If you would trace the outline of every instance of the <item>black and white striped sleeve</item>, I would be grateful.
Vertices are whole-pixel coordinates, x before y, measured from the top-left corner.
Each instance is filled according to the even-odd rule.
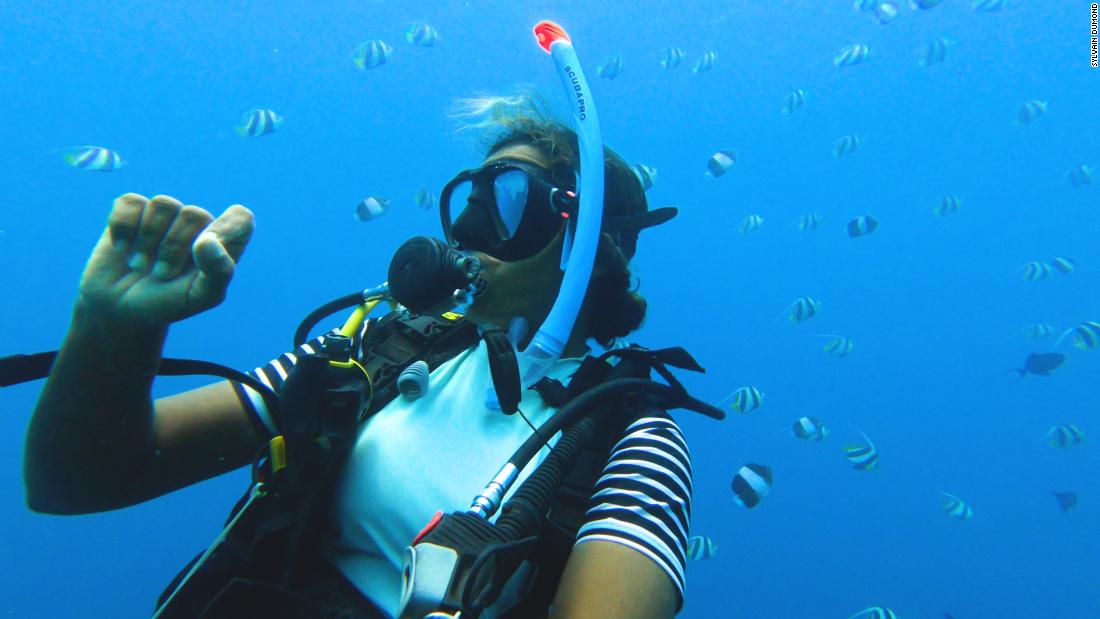
[[[678,592],[677,610],[683,605],[686,550],[691,503],[692,477],[689,452],[681,430],[670,417],[653,415],[639,419],[627,427],[624,437],[612,449],[602,476],[597,482],[584,523],[578,533],[576,544],[594,540],[610,541],[628,546],[650,558],[670,576]]]
[[[298,356],[319,352],[327,334],[317,337],[303,344],[292,352],[287,352],[248,373],[266,386],[277,392],[286,379],[289,372],[297,362]],[[269,411],[260,394],[250,387],[236,381],[231,381],[233,388],[258,432],[266,438],[273,437],[279,433],[278,422]],[[355,349],[360,350],[359,343],[368,326],[366,322],[355,344]]]

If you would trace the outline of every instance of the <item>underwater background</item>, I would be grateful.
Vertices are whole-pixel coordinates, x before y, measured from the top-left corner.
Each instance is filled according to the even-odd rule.
[[[1100,320],[1100,180],[1100,70],[1090,68],[1090,3],[1078,0],[946,0],[928,8],[900,6],[895,20],[846,0],[519,2],[82,2],[58,0],[0,5],[0,355],[55,349],[65,332],[81,271],[116,195],[165,193],[217,213],[237,202],[255,211],[258,227],[222,306],[172,327],[165,353],[250,369],[289,349],[293,330],[308,311],[333,297],[382,282],[396,246],[416,234],[440,235],[437,212],[414,204],[416,189],[439,190],[457,171],[476,166],[482,154],[446,113],[458,98],[534,86],[565,108],[553,64],[534,42],[530,27],[543,18],[558,21],[570,32],[592,87],[607,146],[658,171],[649,204],[681,209],[674,223],[643,232],[632,267],[650,304],[646,323],[631,339],[652,347],[683,345],[709,370],[680,376],[695,395],[716,403],[741,386],[765,393],[761,407],[719,422],[680,412],[695,466],[692,532],[718,545],[713,558],[689,562],[684,618],[784,616],[842,618],[876,605],[908,618],[1100,617],[1100,349],[1091,350],[1087,322]],[[41,382],[0,390],[0,617],[142,617],[180,566],[210,542],[249,479],[239,471],[129,509],[81,517],[36,516],[25,508],[21,474],[24,434]],[[751,511],[733,503],[730,481],[747,462],[767,465],[774,473],[772,492]],[[67,165],[63,154],[83,144],[109,148],[127,162],[117,170],[93,171]],[[250,139],[234,132],[247,110],[272,109],[286,120],[272,133]],[[1049,376],[1013,375],[1029,354],[1055,351],[1067,357]],[[358,46],[373,39],[393,47],[384,65],[361,69],[352,60]],[[857,470],[845,457],[845,444],[866,445],[864,432],[878,450],[878,470]],[[821,442],[799,441],[789,429],[803,415],[822,420],[831,433]],[[392,201],[384,217],[358,222],[354,206],[370,195]],[[429,48],[408,43],[404,33],[417,20],[433,25],[439,40]],[[1060,450],[1047,432],[1066,423],[1080,429],[1085,442]],[[721,177],[706,176],[708,159],[718,150],[735,151],[737,160]],[[158,379],[158,396],[207,383],[209,379]],[[870,235],[850,237],[847,222],[866,214],[880,223]],[[853,343],[847,356],[829,355],[823,335],[841,335]],[[788,319],[788,307],[812,298],[817,314],[801,322]],[[974,517],[952,518],[942,491],[963,499]],[[674,45],[686,54],[677,68],[658,64]],[[614,55],[623,65],[613,80],[596,73]],[[852,65],[840,51],[858,43],[870,51]],[[1077,506],[1062,510],[1054,492],[1076,492]],[[802,232],[794,222],[813,212],[821,226]],[[843,136],[858,136],[856,152],[836,150]],[[783,112],[798,89],[806,92],[804,106]],[[691,70],[711,50],[717,54],[710,70]],[[746,217],[757,214],[764,224],[741,233]],[[944,213],[944,197],[958,198],[958,212]],[[943,37],[944,58],[928,46]]]

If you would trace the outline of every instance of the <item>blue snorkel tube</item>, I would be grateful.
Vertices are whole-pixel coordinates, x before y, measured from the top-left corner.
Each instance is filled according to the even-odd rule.
[[[604,190],[604,163],[602,138],[597,114],[591,93],[570,38],[561,26],[551,21],[541,21],[533,28],[537,42],[555,61],[568,102],[572,109],[573,124],[579,140],[580,173],[578,187],[580,204],[577,217],[568,224],[562,255],[562,267],[565,274],[558,297],[550,313],[527,347],[518,356],[522,387],[526,389],[545,376],[550,367],[559,359],[571,335],[588,287],[599,243],[603,214]]]

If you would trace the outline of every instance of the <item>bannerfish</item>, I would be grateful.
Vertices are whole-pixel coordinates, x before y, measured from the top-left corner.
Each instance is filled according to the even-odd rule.
[[[434,27],[422,21],[412,23],[406,31],[406,39],[411,44],[422,47],[428,47],[433,46],[438,42],[439,36]]]
[[[1100,322],[1088,321],[1069,329],[1061,335],[1055,344],[1055,348],[1068,336],[1072,336],[1074,346],[1083,350],[1092,350],[1100,347]]]
[[[814,442],[819,442],[824,440],[828,436],[829,432],[822,420],[812,417],[804,416],[796,420],[793,424],[791,429],[793,436],[802,440]]]
[[[739,233],[744,234],[755,230],[759,228],[763,225],[764,221],[763,217],[758,214],[752,214],[743,219],[738,228]]]
[[[933,211],[936,215],[943,217],[954,213],[958,211],[961,205],[961,199],[954,195],[948,195],[941,198],[941,199],[934,208]]]
[[[879,23],[884,25],[889,23],[895,19],[899,13],[899,7],[895,2],[889,1],[885,1],[879,3],[874,10],[874,14]]]
[[[972,508],[965,502],[952,494],[942,491],[939,492],[948,498],[943,507],[944,510],[950,517],[961,520],[971,520],[973,516]]]
[[[356,49],[353,55],[353,62],[360,69],[369,69],[378,67],[386,63],[393,50],[391,46],[380,40],[371,40],[363,43]]]
[[[750,509],[758,505],[769,492],[773,483],[772,471],[770,467],[754,463],[750,463],[741,467],[733,479],[731,485],[733,492],[733,499],[736,504]]]
[[[1026,327],[1018,332],[1031,339],[1038,340],[1045,339],[1053,335],[1055,330],[1054,326],[1047,323],[1034,323]]]
[[[1076,267],[1076,259],[1065,257],[1057,257],[1052,261],[1051,265],[1054,269],[1063,274],[1068,274],[1073,272]]]
[[[710,559],[716,554],[717,549],[717,545],[711,538],[704,536],[690,536],[687,541],[687,557],[692,560],[698,561]]]
[[[1051,427],[1044,436],[1050,446],[1060,449],[1069,449],[1084,442],[1085,436],[1083,432],[1073,424],[1065,424]]]
[[[1014,123],[1017,125],[1026,125],[1030,124],[1046,113],[1048,106],[1048,102],[1033,99],[1026,102],[1018,109]]]
[[[918,64],[925,67],[941,63],[945,61],[950,47],[954,45],[954,42],[941,36],[933,40],[921,48]]]
[[[666,70],[680,66],[685,58],[685,53],[683,49],[677,46],[671,46],[662,50],[659,64]]]
[[[796,300],[787,308],[786,312],[789,320],[793,322],[801,323],[815,316],[820,306],[820,302],[812,297],[804,297]]]
[[[878,226],[878,222],[872,215],[864,215],[855,218],[848,222],[847,229],[848,236],[852,238],[856,238],[870,234],[876,230]]]
[[[657,169],[649,166],[643,163],[637,163],[632,166],[632,169],[642,185],[644,191],[647,191],[653,187],[657,180]]]
[[[706,174],[714,178],[718,178],[727,172],[737,160],[737,153],[732,150],[720,150],[711,156],[707,163],[707,167]]]
[[[816,213],[809,213],[802,216],[796,221],[796,227],[801,231],[815,230],[819,227],[822,221],[822,216]]]
[[[1023,368],[1014,369],[1009,371],[1019,374],[1018,380],[1022,380],[1028,374],[1033,374],[1039,376],[1050,376],[1051,372],[1061,366],[1065,360],[1065,355],[1060,353],[1031,353],[1026,358]]]
[[[845,67],[857,65],[865,61],[869,54],[869,47],[864,44],[854,44],[842,48],[836,55],[833,60],[834,65],[838,67]]]
[[[785,97],[782,113],[788,115],[801,108],[806,104],[808,93],[802,89],[798,89],[788,94],[786,98]]]
[[[1080,188],[1088,186],[1092,184],[1095,170],[1088,165],[1082,164],[1067,171],[1065,175],[1066,180],[1075,188]]]
[[[852,444],[846,445],[843,450],[845,459],[849,461],[855,469],[865,471],[873,471],[878,469],[879,465],[879,456],[876,448],[870,439],[861,431],[857,430],[866,441],[866,445]]]
[[[622,58],[618,55],[613,55],[606,58],[602,63],[597,66],[597,75],[602,78],[613,80],[623,73],[624,65]]]
[[[819,337],[827,337],[831,339],[824,345],[823,350],[831,356],[838,357],[844,357],[850,354],[854,348],[854,344],[852,340],[846,337],[833,335],[823,335]]]
[[[1077,493],[1073,491],[1053,491],[1052,493],[1058,502],[1059,508],[1064,512],[1073,509],[1077,504],[1078,500]]]
[[[709,51],[706,52],[696,60],[692,68],[693,73],[697,74],[710,71],[712,69],[717,58],[717,51]]]
[[[766,395],[756,387],[750,386],[741,387],[722,400],[719,404],[732,399],[730,406],[734,411],[742,414],[760,408]]]
[[[64,155],[64,160],[70,167],[91,171],[113,171],[123,167],[126,163],[119,154],[107,148],[96,146],[80,146],[68,149]]]
[[[362,222],[369,222],[382,216],[388,212],[390,204],[389,199],[375,197],[371,196],[361,201],[357,206],[355,211],[355,215],[358,220]]]
[[[1036,281],[1044,279],[1050,276],[1052,272],[1051,266],[1044,262],[1040,261],[1033,261],[1025,264],[1021,269],[1022,278],[1028,281]]]
[[[855,134],[850,134],[840,138],[833,143],[832,150],[833,155],[837,158],[855,153],[859,148],[861,144],[861,138]]]
[[[254,109],[247,112],[242,119],[242,124],[235,129],[240,135],[254,138],[272,133],[280,127],[283,121],[283,118],[270,109]]]
[[[427,188],[419,188],[414,196],[414,201],[416,206],[424,210],[427,210],[433,207],[435,203],[435,197],[432,191]]]
[[[878,606],[874,606],[862,610],[850,616],[848,619],[898,619],[898,615],[890,608]]]

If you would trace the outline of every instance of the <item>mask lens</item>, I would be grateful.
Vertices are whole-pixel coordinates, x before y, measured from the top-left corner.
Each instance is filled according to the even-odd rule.
[[[494,180],[494,195],[497,210],[506,235],[505,241],[514,235],[519,226],[523,216],[528,194],[528,180],[525,172],[518,170],[508,170],[497,176]]]
[[[459,220],[470,215],[467,213],[469,200],[472,194],[473,188],[472,182],[468,180],[459,183],[455,185],[450,195],[448,214],[450,218],[450,224],[453,229]]]

